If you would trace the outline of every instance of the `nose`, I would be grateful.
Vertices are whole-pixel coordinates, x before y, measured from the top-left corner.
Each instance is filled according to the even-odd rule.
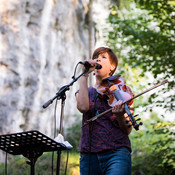
[[[100,56],[97,57],[97,62],[100,62],[101,60]]]

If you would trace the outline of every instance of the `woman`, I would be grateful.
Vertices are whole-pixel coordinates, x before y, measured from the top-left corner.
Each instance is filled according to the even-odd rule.
[[[128,126],[128,116],[125,114],[124,107],[121,100],[120,100],[113,106],[112,111],[106,114],[94,121],[89,123],[88,125],[82,127],[81,140],[79,150],[81,154],[80,161],[80,171],[81,175],[115,175],[127,175],[131,174],[131,150],[130,141],[128,136],[133,128]],[[101,95],[97,88],[102,84],[102,80],[111,76],[112,76],[116,69],[118,64],[118,60],[116,56],[111,49],[104,47],[100,47],[94,51],[93,55],[91,60],[87,60],[91,65],[89,71],[82,76],[80,80],[80,85],[78,93],[76,93],[77,107],[79,111],[83,114],[83,123],[92,117],[107,110],[107,109],[111,108],[108,103],[108,97],[105,95]],[[88,76],[93,70],[94,72],[96,82],[94,86],[88,88]],[[103,67],[100,69],[96,69],[96,63],[100,64]],[[128,92],[132,93],[129,88],[127,88]],[[133,104],[129,107],[133,109]]]

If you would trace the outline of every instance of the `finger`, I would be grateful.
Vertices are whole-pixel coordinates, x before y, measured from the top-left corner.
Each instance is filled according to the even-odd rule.
[[[88,74],[95,70],[96,66],[96,61],[92,60],[86,60],[85,62],[84,60],[84,64],[82,68],[84,70],[82,71],[87,70],[89,71],[87,72]]]
[[[118,105],[116,105],[113,107],[113,111],[117,111],[118,109]]]
[[[119,105],[117,102],[114,106],[114,109],[118,109]]]
[[[87,59],[89,60],[85,60],[90,64],[92,65],[90,66],[96,66],[96,61],[95,60]]]
[[[119,105],[122,105],[123,103],[122,99],[121,101],[120,99],[118,102]]]
[[[115,105],[115,109],[118,108],[122,108],[123,104],[123,102],[122,101],[118,101]]]

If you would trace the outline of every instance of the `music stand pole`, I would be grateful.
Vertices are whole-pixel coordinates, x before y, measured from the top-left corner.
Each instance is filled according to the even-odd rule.
[[[31,165],[30,166],[30,173],[31,175],[35,175],[35,165],[36,161],[39,156],[36,158],[31,158],[29,163],[29,161],[27,161],[27,164]]]
[[[30,162],[31,166],[31,175],[34,175],[35,173],[35,162],[37,161],[33,160]]]

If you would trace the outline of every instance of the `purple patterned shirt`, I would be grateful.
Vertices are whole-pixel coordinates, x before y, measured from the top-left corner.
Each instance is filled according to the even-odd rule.
[[[131,148],[130,141],[128,135],[123,132],[120,128],[116,120],[114,120],[114,117],[112,112],[108,112],[108,113],[100,117],[96,120],[83,127],[82,128],[80,145],[78,151],[82,153],[93,152],[95,153],[111,149],[117,149],[120,147],[127,147],[131,152]],[[108,96],[101,96],[101,95],[97,93],[96,89],[92,87],[88,88],[90,103],[90,110],[87,112],[83,114],[83,123],[87,121],[86,120],[91,118],[98,114],[103,112],[111,108],[108,104],[107,100]]]

